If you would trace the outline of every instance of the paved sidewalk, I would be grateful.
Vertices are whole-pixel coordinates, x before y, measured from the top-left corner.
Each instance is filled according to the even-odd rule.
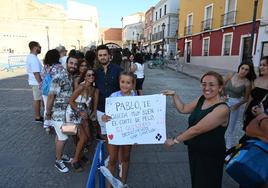
[[[230,72],[229,70],[213,68],[204,66],[196,65],[189,63],[182,63],[184,64],[179,64],[183,66],[179,66],[177,71],[193,78],[199,80],[202,76],[204,74],[209,71],[215,71],[219,73],[223,76]],[[169,68],[175,70],[176,70],[176,66],[175,61],[170,61],[170,63],[168,65]]]
[[[5,70],[0,70],[0,80],[14,77],[19,76],[21,76],[27,74],[26,69],[27,68],[24,67],[20,68],[15,68],[9,71]]]

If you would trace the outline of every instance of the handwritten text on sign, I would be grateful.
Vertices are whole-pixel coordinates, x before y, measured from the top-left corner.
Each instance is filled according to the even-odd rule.
[[[112,117],[111,121],[106,123],[107,135],[110,144],[118,145],[139,144],[158,144],[163,143],[166,139],[166,127],[165,123],[166,103],[166,97],[158,94],[159,95],[136,96],[116,97],[112,97],[106,98],[106,108],[105,110],[106,114]]]

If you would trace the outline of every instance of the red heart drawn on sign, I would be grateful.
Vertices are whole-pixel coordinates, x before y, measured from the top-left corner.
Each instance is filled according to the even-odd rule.
[[[112,140],[113,138],[113,134],[109,134],[111,135],[108,135],[109,140]]]

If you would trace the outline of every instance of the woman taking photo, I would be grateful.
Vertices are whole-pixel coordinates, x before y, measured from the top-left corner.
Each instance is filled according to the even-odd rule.
[[[236,144],[234,140],[235,130],[235,126],[236,128],[238,118],[243,110],[243,104],[244,104],[248,101],[252,84],[256,76],[253,65],[252,63],[244,62],[243,62],[239,65],[237,73],[232,74],[228,74],[225,78],[225,93],[226,101],[231,111],[229,120],[229,124],[227,129],[225,137],[226,137],[226,148],[229,149]]]
[[[229,108],[226,103],[222,100],[221,95],[224,83],[222,76],[215,72],[209,71],[201,77],[202,96],[187,104],[183,103],[178,95],[175,94],[175,91],[167,90],[163,91],[164,95],[172,96],[173,100],[178,111],[185,114],[190,114],[188,122],[189,122],[189,128],[184,132],[178,135],[173,139],[166,139],[166,145],[170,146],[184,142],[188,147],[188,152],[190,167],[192,186],[192,188],[220,188],[222,184],[223,167],[224,163],[225,151],[226,150],[225,145],[224,134],[227,127],[229,114]]]
[[[80,163],[80,157],[85,145],[90,138],[89,121],[89,116],[96,116],[97,105],[96,104],[98,93],[97,89],[93,85],[95,79],[95,75],[93,69],[88,69],[81,77],[78,83],[78,87],[75,89],[72,95],[69,100],[70,106],[67,107],[66,114],[66,122],[72,122],[78,125],[79,130],[78,133],[78,137],[79,139],[77,143],[74,157],[71,163],[76,171],[81,171],[82,167]],[[93,109],[90,107],[93,100]]]

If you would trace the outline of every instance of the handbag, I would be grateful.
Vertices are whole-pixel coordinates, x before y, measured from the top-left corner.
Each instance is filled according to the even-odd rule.
[[[64,123],[61,127],[62,134],[63,133],[69,135],[76,135],[78,130],[78,129],[77,125],[71,122],[67,122],[69,123]]]
[[[240,147],[234,149],[234,151],[230,154],[231,158],[227,162],[226,168],[226,172],[238,183],[243,187],[248,188],[256,187],[264,184],[268,179],[268,144],[260,140],[249,140]]]

